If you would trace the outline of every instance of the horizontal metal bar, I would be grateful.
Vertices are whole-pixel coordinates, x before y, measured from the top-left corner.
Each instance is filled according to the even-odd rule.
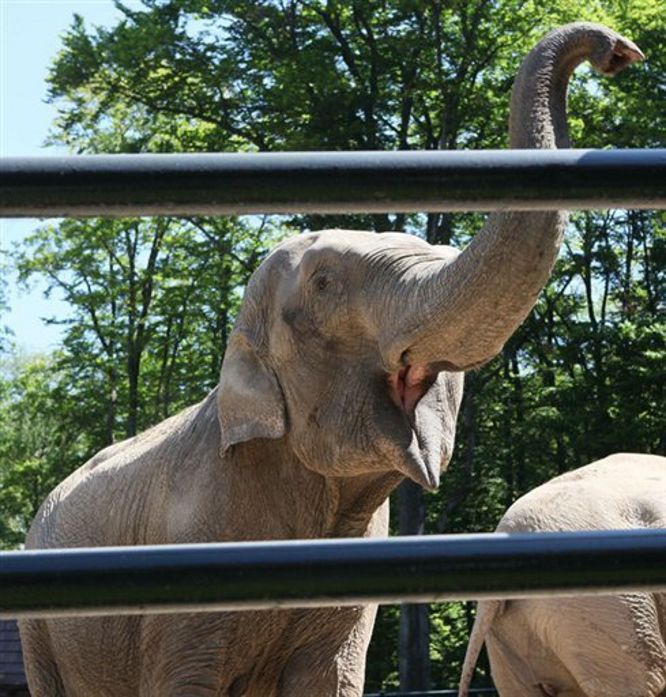
[[[0,618],[83,614],[183,612],[344,605],[372,602],[424,602],[491,597],[522,597],[536,595],[593,593],[666,588],[666,530],[505,535],[499,534],[405,537],[386,540],[320,540],[8,552],[0,555]]]
[[[191,215],[318,212],[322,213],[413,211],[531,210],[561,208],[666,208],[666,149],[647,150],[543,150],[388,152],[319,152],[301,153],[114,155],[0,158],[0,217]]]

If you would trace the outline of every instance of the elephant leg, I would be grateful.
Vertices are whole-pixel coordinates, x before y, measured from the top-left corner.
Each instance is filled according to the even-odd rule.
[[[240,620],[229,614],[156,615],[143,617],[140,645],[142,660],[139,697],[243,697],[246,683],[241,678],[246,671],[247,652],[236,648],[234,624]]]
[[[242,697],[242,693],[231,692],[228,686],[222,684],[218,676],[212,675],[208,666],[188,665],[188,655],[183,655],[182,660],[182,665],[187,667],[180,676],[175,676],[164,670],[161,675],[157,675],[152,671],[146,679],[142,679],[138,697]]]
[[[314,651],[303,650],[294,654],[287,663],[284,669],[278,686],[277,697],[310,697],[314,695],[321,697],[341,697],[337,663],[333,655],[330,660],[322,660],[321,654],[317,655]]]
[[[31,697],[67,697],[63,682],[53,655],[48,629],[44,620],[23,620],[19,625],[25,670]]]
[[[365,679],[366,656],[375,620],[377,609],[376,605],[364,606],[358,621],[350,635],[343,645],[338,656],[339,697],[362,697]]]
[[[376,614],[377,607],[372,605],[345,609],[345,623],[350,622],[347,633],[341,632],[342,640],[334,632],[332,636],[318,638],[312,643],[301,647],[289,658],[282,672],[277,693],[278,697],[309,697],[314,694],[320,697],[361,697],[363,693],[366,655]],[[334,627],[335,612],[332,619],[328,610],[322,610],[322,619],[319,626]]]
[[[286,663],[279,681],[277,697],[310,697],[315,694],[319,697],[361,697],[363,692],[365,665],[365,637],[362,638],[362,646],[358,646],[356,640],[359,636],[355,634],[342,646],[321,646],[316,644],[303,647],[292,655]]]

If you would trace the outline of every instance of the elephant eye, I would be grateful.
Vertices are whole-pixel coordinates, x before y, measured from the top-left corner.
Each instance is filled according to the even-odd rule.
[[[314,283],[315,287],[318,292],[323,292],[328,288],[331,283],[330,277],[326,274],[321,273],[316,275],[314,279]]]
[[[546,697],[557,697],[559,691],[553,684],[549,683],[542,682],[537,685],[542,695]]]

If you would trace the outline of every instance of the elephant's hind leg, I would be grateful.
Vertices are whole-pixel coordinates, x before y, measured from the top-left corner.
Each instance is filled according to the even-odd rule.
[[[31,697],[66,697],[64,685],[53,656],[51,644],[45,620],[25,620],[19,622],[19,626],[25,669]]]

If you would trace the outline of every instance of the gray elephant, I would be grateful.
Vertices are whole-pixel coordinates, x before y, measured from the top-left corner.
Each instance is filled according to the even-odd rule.
[[[223,363],[218,387],[203,401],[141,435],[102,451],[52,492],[37,515],[26,542],[29,548],[125,545],[387,535],[387,495],[405,476],[432,490],[450,459],[465,370],[481,365],[495,355],[531,309],[554,264],[567,216],[553,212],[495,214],[461,255],[449,247],[434,247],[409,235],[338,231],[299,235],[275,248],[249,282]],[[362,692],[365,656],[374,620],[374,606],[256,612],[32,620],[20,624],[32,697],[205,697],[358,697]],[[574,66],[588,58],[601,73],[614,74],[642,55],[634,44],[600,25],[579,24],[562,27],[545,38],[524,61],[513,92],[511,145],[520,148],[567,147],[565,103],[566,84]]]
[[[666,693],[666,594],[641,592],[607,596],[560,597],[480,602],[466,654],[458,697],[467,697],[469,685],[482,644],[486,642],[494,682],[501,697],[664,697]],[[496,528],[499,533],[649,528],[666,528],[666,457],[622,453],[614,455],[555,478],[525,495],[510,507]]]

